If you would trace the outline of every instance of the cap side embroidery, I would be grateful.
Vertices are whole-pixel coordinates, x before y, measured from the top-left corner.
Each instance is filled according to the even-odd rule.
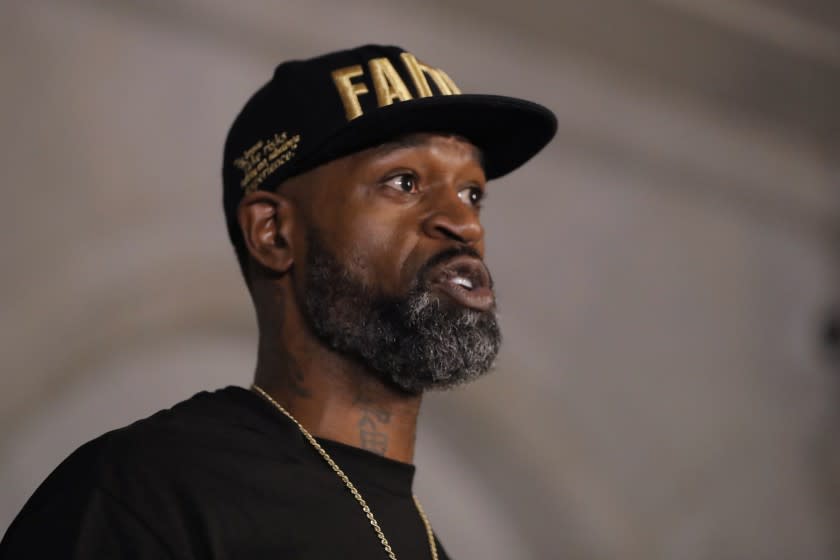
[[[275,171],[291,159],[295,154],[301,139],[300,135],[296,134],[290,137],[286,131],[264,140],[259,141],[243,152],[242,156],[234,160],[233,165],[243,172],[243,177],[239,186],[247,193],[253,192]]]

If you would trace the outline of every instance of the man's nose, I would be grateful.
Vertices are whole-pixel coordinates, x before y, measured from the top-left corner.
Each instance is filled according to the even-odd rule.
[[[423,230],[431,238],[452,240],[471,245],[479,243],[483,238],[483,229],[477,211],[463,202],[455,192],[450,193],[436,197],[434,208],[424,221]]]

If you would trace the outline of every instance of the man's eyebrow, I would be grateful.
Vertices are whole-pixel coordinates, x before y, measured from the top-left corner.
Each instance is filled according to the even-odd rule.
[[[383,143],[371,149],[377,156],[384,156],[398,150],[426,146],[430,143],[428,138],[413,136],[404,136]],[[452,135],[470,144],[475,159],[483,170],[485,168],[484,156],[482,151],[468,140],[456,135]]]

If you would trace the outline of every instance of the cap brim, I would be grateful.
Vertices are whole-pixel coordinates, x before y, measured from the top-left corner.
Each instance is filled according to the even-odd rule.
[[[557,121],[553,113],[541,105],[528,101],[504,96],[460,94],[456,95],[430,97],[392,104],[356,118],[340,128],[316,150],[318,161],[312,161],[305,167],[311,167],[373,146],[405,134],[421,132],[439,132],[461,135],[482,150],[486,175],[489,180],[501,177],[521,166],[546,146],[556,133]]]

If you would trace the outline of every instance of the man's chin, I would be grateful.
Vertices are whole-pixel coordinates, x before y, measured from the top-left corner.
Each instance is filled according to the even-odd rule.
[[[446,294],[431,289],[408,298],[405,306],[410,312],[403,314],[402,335],[397,342],[395,367],[387,369],[375,368],[405,390],[413,392],[448,389],[477,379],[492,370],[501,342],[501,335],[494,310],[479,310],[462,305]]]

